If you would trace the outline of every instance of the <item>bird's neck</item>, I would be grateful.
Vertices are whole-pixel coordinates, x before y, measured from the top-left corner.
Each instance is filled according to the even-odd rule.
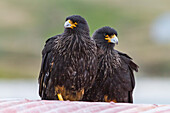
[[[64,33],[62,37],[62,38],[59,39],[58,41],[59,41],[57,45],[58,45],[58,49],[59,47],[61,51],[61,55],[63,51],[64,53],[66,49],[68,53],[69,54],[74,52],[78,53],[82,52],[84,49],[82,48],[87,48],[86,45],[87,47],[87,43],[91,43],[89,42],[90,40],[90,36],[82,33],[82,34],[65,33]]]
[[[106,53],[114,51],[115,44],[104,44],[106,45],[101,45],[101,49]]]
[[[85,32],[87,31],[82,32],[71,30],[65,30],[64,34],[63,35],[64,40],[70,40],[70,43],[78,42],[82,42],[83,40],[83,42],[90,39],[90,37],[89,32]]]
[[[74,29],[65,29],[64,32],[64,34],[69,36],[73,34],[74,35],[88,35],[89,37],[89,30],[84,30],[78,29],[80,30],[76,29],[78,30]]]

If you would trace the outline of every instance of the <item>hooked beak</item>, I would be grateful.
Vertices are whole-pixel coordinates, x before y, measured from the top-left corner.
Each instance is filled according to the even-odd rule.
[[[77,23],[75,22],[74,24],[71,20],[67,20],[64,24],[64,28],[69,28],[74,29],[72,28],[76,27]]]
[[[118,39],[116,35],[112,35],[114,36],[111,38],[111,43],[114,43],[118,45]]]
[[[118,39],[116,35],[115,34],[110,37],[109,35],[104,36],[106,37],[105,40],[108,40],[109,43],[113,43],[118,44]]]

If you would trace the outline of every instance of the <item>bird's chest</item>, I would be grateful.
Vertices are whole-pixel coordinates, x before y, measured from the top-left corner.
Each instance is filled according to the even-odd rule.
[[[98,61],[99,61],[98,64],[99,68],[98,66],[98,74],[101,79],[102,77],[102,80],[109,79],[107,78],[111,79],[109,78],[114,79],[116,79],[116,77],[119,73],[119,71],[121,68],[121,59],[116,55],[111,54],[109,55],[104,55],[100,57]]]
[[[55,79],[53,79],[55,84],[55,92],[60,92],[65,100],[80,100],[82,97],[84,93],[85,88],[84,90],[86,84],[85,84],[89,75],[88,72],[88,62],[87,64],[88,57],[79,53],[74,52],[74,54],[63,54],[59,55],[59,60],[55,62],[56,68],[54,69],[54,73],[53,75]]]
[[[95,77],[91,77],[92,73],[91,68],[93,68],[94,65],[93,64],[95,58],[95,54],[93,51],[93,45],[88,43],[87,42],[78,40],[78,38],[72,38],[71,36],[69,40],[62,39],[64,40],[62,40],[60,39],[53,50],[54,55],[53,53],[54,58],[53,62],[54,62],[52,73],[51,75],[56,79],[53,79],[55,85],[63,86],[67,89],[74,91],[75,90],[83,90],[80,88],[84,87],[87,87],[86,83]],[[72,39],[74,40],[71,40]]]
[[[60,85],[61,86],[63,85],[69,88],[71,87],[69,86],[75,86],[75,90],[76,89],[85,85],[86,79],[89,75],[88,68],[90,66],[88,66],[91,59],[90,58],[83,50],[81,51],[73,51],[71,50],[66,52],[64,50],[63,52],[56,54],[56,55],[54,59],[54,65],[53,69],[52,74],[55,79],[55,83]],[[67,49],[69,50],[69,48]]]

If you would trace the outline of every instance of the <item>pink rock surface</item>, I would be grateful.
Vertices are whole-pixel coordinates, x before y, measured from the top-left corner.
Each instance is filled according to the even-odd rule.
[[[24,99],[26,100],[0,100],[0,113],[66,113],[70,112],[75,113],[170,113],[170,105],[165,105],[147,104],[136,104],[120,103],[116,103],[110,102],[112,103],[98,102],[87,102],[69,101],[56,101],[38,100],[30,100]]]

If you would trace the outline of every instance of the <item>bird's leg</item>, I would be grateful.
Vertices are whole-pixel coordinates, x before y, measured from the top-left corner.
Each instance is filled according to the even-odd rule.
[[[63,98],[60,92],[59,94],[57,94],[59,100],[62,101],[63,101]]]
[[[104,95],[104,101],[107,102],[112,102],[117,103],[116,99],[110,100],[112,99],[108,99],[108,95]]]
[[[61,93],[61,88],[63,87],[57,86],[55,88],[55,94],[58,98],[60,101],[64,101],[64,100]]]

